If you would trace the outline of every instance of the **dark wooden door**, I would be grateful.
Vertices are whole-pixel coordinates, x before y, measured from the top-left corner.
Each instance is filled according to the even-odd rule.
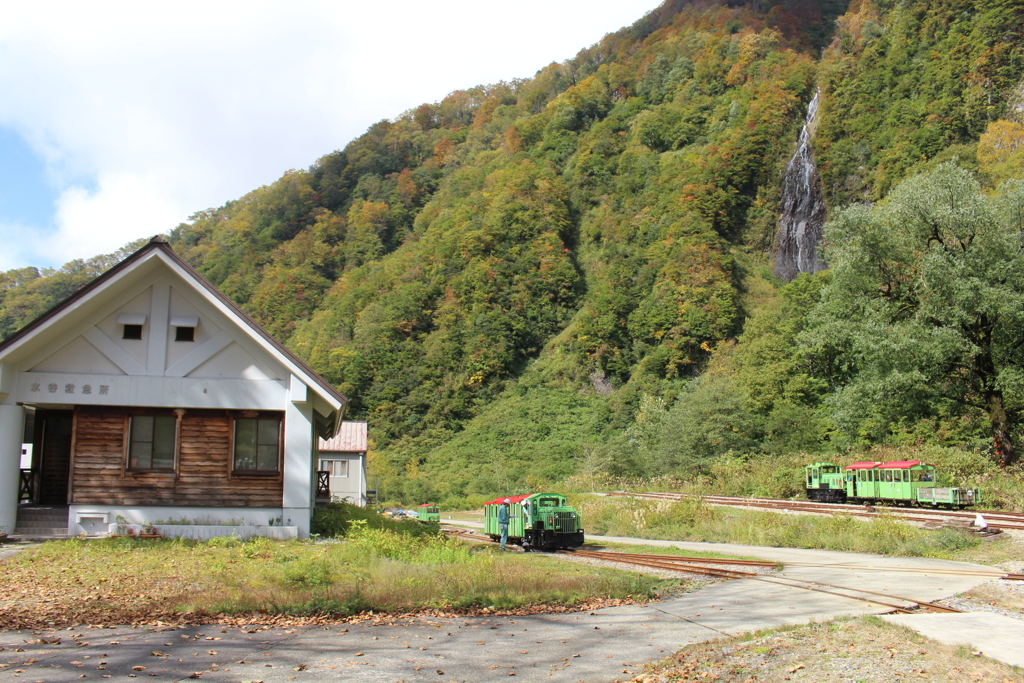
[[[34,452],[39,454],[39,504],[48,505],[64,505],[68,503],[68,498],[73,422],[73,412],[64,410],[37,410],[35,420]]]

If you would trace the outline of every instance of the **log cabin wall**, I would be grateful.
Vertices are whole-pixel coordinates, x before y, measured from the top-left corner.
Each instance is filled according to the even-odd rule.
[[[76,432],[74,446],[71,502],[77,504],[198,506],[207,507],[281,507],[283,503],[283,481],[282,476],[232,477],[231,440],[233,411],[186,410],[179,421],[178,451],[175,472],[134,472],[125,468],[128,416],[141,412],[130,408],[80,407],[76,409]]]

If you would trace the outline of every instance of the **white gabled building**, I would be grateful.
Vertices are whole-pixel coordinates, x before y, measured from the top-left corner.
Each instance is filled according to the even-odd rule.
[[[244,520],[246,524],[280,524],[297,526],[299,536],[307,536],[316,495],[319,439],[336,436],[348,401],[173,252],[164,239],[156,237],[150,243],[0,344],[0,527],[13,531],[19,510],[19,468],[26,408],[35,412],[31,481],[34,503],[68,507],[68,534],[100,531],[121,516],[131,522],[152,523],[160,519]]]

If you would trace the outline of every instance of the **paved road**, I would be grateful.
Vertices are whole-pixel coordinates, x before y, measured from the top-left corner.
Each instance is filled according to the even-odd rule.
[[[258,629],[190,628],[162,631],[129,628],[62,631],[54,633],[0,632],[0,680],[45,681],[49,683],[136,679],[162,681],[186,680],[197,673],[199,680],[236,683],[243,681],[285,682],[290,681],[483,682],[503,680],[599,683],[630,679],[645,663],[662,658],[687,644],[778,626],[886,611],[884,607],[837,596],[745,580],[714,584],[694,593],[657,603],[609,608],[581,614],[413,620],[395,625],[378,625]],[[939,573],[941,569],[979,569],[976,565],[924,559],[892,558],[823,551],[710,544],[643,541],[647,543],[760,557],[789,563],[783,575],[869,589],[929,602],[967,590],[986,579]]]

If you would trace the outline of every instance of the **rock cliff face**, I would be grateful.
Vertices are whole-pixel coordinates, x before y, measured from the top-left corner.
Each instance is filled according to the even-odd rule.
[[[815,94],[809,106],[805,124],[800,133],[798,149],[787,165],[783,189],[782,212],[774,250],[775,256],[774,273],[784,281],[791,281],[800,273],[812,273],[827,268],[827,264],[819,256],[819,247],[826,215],[826,208],[823,200],[820,177],[813,161],[810,143],[817,120],[819,94]]]

